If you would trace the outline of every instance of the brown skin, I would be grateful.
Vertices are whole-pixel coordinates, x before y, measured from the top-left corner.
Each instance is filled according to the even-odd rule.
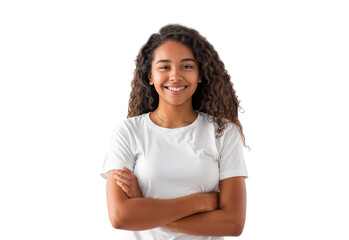
[[[114,178],[115,170],[108,171],[106,191],[107,195],[107,202],[109,218],[111,223],[114,228],[120,229],[137,231],[149,229],[165,225],[196,213],[211,211],[218,208],[218,193],[198,193],[178,198],[170,199],[159,199],[137,198],[129,198],[125,192],[119,186]]]
[[[244,177],[232,177],[220,181],[220,186],[219,207],[215,210],[202,213],[198,213],[175,221],[165,225],[160,226],[174,231],[193,235],[212,236],[239,236],[242,232],[244,227],[246,210],[246,190]],[[118,170],[119,174],[113,176],[117,181],[117,183],[121,188],[134,193],[140,192],[136,176],[128,169],[124,168],[123,170]]]

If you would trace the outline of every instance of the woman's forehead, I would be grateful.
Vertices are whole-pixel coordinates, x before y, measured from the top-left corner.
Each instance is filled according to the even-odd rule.
[[[154,52],[154,61],[163,60],[181,60],[186,58],[190,58],[194,59],[194,55],[192,51],[189,47],[182,43],[175,41],[167,41],[159,46]]]

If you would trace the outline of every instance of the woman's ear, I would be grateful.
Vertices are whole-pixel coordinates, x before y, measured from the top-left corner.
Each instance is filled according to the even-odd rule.
[[[148,77],[150,86],[151,85],[153,85],[154,84],[151,77],[151,74],[149,72]]]

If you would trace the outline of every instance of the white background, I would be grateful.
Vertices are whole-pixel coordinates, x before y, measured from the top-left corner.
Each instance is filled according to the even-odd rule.
[[[244,150],[249,174],[247,181],[248,195],[247,219],[244,232],[238,239],[284,239],[349,239],[348,226],[348,163],[349,157],[347,150],[349,130],[347,83],[349,79],[349,9],[345,1],[269,1],[123,1],[12,1],[0,2],[0,161],[0,239],[119,239],[120,231],[112,228],[107,217],[105,193],[105,180],[98,175],[107,150],[111,131],[117,123],[126,118],[134,61],[140,48],[152,34],[168,23],[180,23],[196,29],[214,45],[230,74],[244,111],[240,116],[251,151]]]

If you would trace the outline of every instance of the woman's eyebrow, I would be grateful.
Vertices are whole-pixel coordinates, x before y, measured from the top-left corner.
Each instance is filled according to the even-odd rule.
[[[171,62],[171,60],[163,59],[164,60],[159,60],[155,63],[157,64],[163,62]]]
[[[188,61],[192,61],[196,63],[196,61],[194,59],[190,58],[184,58],[186,59],[182,59],[181,62]]]
[[[173,62],[171,60],[165,59],[161,59],[163,60],[159,60],[155,63],[157,64],[163,62]],[[184,58],[186,59],[182,59],[181,62],[190,61],[192,61],[196,63],[197,62],[193,59],[191,58]]]

